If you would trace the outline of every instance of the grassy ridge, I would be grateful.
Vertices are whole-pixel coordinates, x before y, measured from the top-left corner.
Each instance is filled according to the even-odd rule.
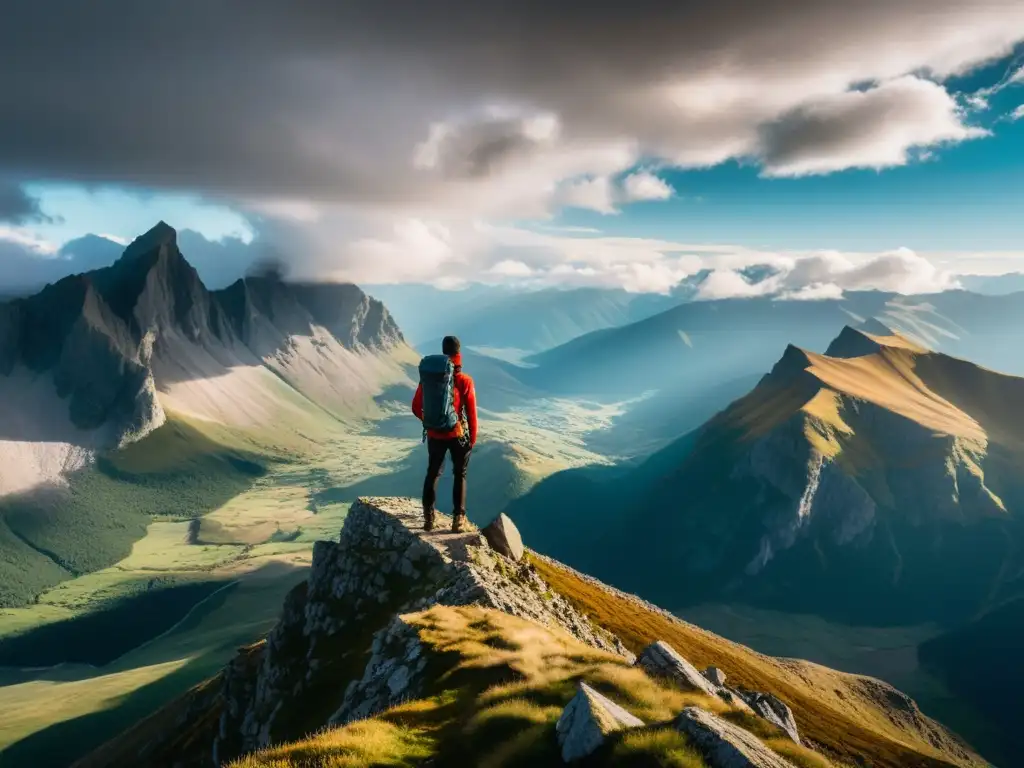
[[[99,456],[95,464],[68,475],[65,488],[46,488],[0,499],[0,608],[28,604],[44,589],[72,576],[107,567],[129,555],[133,543],[142,538],[152,515],[194,519],[218,507],[246,489],[265,472],[266,459],[238,444],[224,444],[184,419],[172,418],[148,437],[116,453]]]
[[[958,764],[976,764],[965,750],[944,731],[922,727],[920,719],[895,707],[884,690],[864,689],[862,679],[803,663],[799,675],[770,659],[685,623],[673,619],[580,578],[577,574],[546,559],[531,558],[544,579],[594,621],[617,635],[635,653],[658,638],[669,643],[700,669],[713,664],[726,672],[733,683],[749,689],[766,691],[775,694],[791,706],[803,737],[842,764],[857,764],[860,759],[877,768],[946,768]],[[964,757],[958,763],[944,758],[943,751]]]
[[[404,618],[417,629],[428,662],[423,696],[372,718],[329,730],[293,744],[285,744],[238,760],[231,768],[344,768],[369,765],[412,766],[428,761],[432,766],[562,766],[554,725],[582,679],[652,726],[615,735],[587,763],[592,765],[705,767],[705,762],[681,734],[664,726],[687,705],[699,705],[755,732],[769,747],[782,751],[800,768],[829,768],[829,761],[786,740],[775,727],[703,694],[686,692],[654,680],[619,656],[587,647],[569,636],[501,612],[473,607],[436,607]]]

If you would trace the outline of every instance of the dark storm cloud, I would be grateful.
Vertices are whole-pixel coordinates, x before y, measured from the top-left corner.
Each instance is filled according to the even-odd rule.
[[[27,194],[19,184],[0,179],[0,223],[20,224],[28,221],[48,219],[41,210],[37,199]]]
[[[850,142],[844,131],[778,121],[763,148],[759,127],[853,82],[892,77],[924,67],[944,74],[1002,53],[1024,34],[1024,4],[1007,0],[932,0],[923,13],[921,0],[790,0],[624,3],[372,0],[279,2],[275,0],[104,0],[41,0],[7,4],[0,35],[0,170],[23,176],[132,183],[230,194],[371,202],[429,200],[437,183],[453,174],[484,178],[516,163],[502,161],[550,149],[484,120],[487,130],[465,129],[437,153],[449,161],[430,172],[412,167],[415,147],[427,139],[430,124],[471,114],[484,101],[557,115],[566,143],[635,138],[643,151],[685,164],[706,164],[744,155],[766,158],[800,156],[803,137],[809,137],[822,167],[843,167]],[[898,111],[887,119],[909,120],[911,129],[923,119]],[[854,148],[869,161],[881,152]],[[930,126],[942,117],[929,113],[922,121]]]

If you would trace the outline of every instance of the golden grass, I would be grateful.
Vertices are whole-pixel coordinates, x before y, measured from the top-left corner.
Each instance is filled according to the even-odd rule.
[[[618,738],[609,755],[611,763],[618,765],[662,767],[667,768],[703,768],[706,764],[701,755],[691,746],[680,732],[670,727],[661,727],[627,732]]]
[[[546,581],[598,624],[617,634],[632,651],[638,652],[655,640],[665,640],[700,669],[713,664],[727,673],[730,684],[774,694],[791,706],[803,737],[835,761],[854,764],[863,759],[876,768],[931,768],[985,764],[938,726],[920,716],[893,709],[880,689],[865,684],[865,679],[841,673],[814,664],[769,658],[681,621],[673,619],[583,579],[567,569],[535,556],[532,561]]]
[[[398,768],[415,765],[432,754],[434,746],[432,740],[415,730],[406,728],[381,720],[364,720],[342,729],[328,730],[309,739],[264,751],[258,755],[246,757],[233,764],[237,768],[364,768],[368,766],[386,766]]]
[[[408,760],[430,758],[433,767],[474,765],[483,768],[562,764],[553,727],[582,680],[652,726],[615,735],[597,756],[599,764],[631,766],[677,766],[681,768],[703,768],[704,761],[668,723],[686,706],[701,706],[743,725],[752,717],[759,732],[771,740],[770,746],[795,757],[797,765],[824,768],[830,764],[806,749],[782,741],[781,732],[766,722],[736,710],[715,697],[684,691],[653,679],[621,657],[586,646],[559,630],[551,630],[501,612],[473,607],[435,607],[425,612],[407,615],[403,618],[418,629],[429,660],[426,697],[394,708],[370,720],[327,731],[300,742],[263,751],[232,764],[232,768],[314,768],[356,765],[403,766]]]

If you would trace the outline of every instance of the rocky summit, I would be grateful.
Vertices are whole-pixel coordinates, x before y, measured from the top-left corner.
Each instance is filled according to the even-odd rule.
[[[277,625],[263,642],[244,648],[222,672],[79,762],[79,768],[141,764],[182,768],[296,766],[344,755],[343,765],[521,765],[560,765],[581,760],[594,765],[665,764],[670,755],[691,755],[692,765],[827,766],[832,757],[861,757],[873,766],[980,766],[980,761],[947,732],[918,713],[913,725],[888,715],[884,708],[898,694],[865,699],[860,678],[813,669],[819,683],[832,690],[844,686],[843,709],[827,711],[823,721],[799,691],[812,672],[791,661],[775,666],[777,678],[765,673],[771,661],[702,631],[526,549],[518,561],[495,550],[481,531],[449,532],[443,518],[435,531],[424,532],[418,503],[409,499],[363,498],[351,506],[338,542],[317,542],[308,578],[288,595]],[[708,673],[698,673],[696,664],[708,664],[704,644],[717,649]],[[875,734],[861,724],[889,716],[889,725]],[[670,635],[678,648],[650,633]],[[727,689],[725,667],[737,684]],[[606,621],[601,610],[614,610],[614,620]],[[512,520],[504,519],[502,529],[514,531]],[[753,680],[772,690],[754,691]],[[782,699],[792,697],[795,713]]]

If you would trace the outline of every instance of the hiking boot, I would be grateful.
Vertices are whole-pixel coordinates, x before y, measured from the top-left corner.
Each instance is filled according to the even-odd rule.
[[[457,533],[465,530],[466,524],[466,513],[457,513],[453,516],[453,520],[451,530]]]
[[[424,521],[423,530],[428,532],[433,530],[435,526],[435,512],[432,508],[431,510],[424,510]]]

